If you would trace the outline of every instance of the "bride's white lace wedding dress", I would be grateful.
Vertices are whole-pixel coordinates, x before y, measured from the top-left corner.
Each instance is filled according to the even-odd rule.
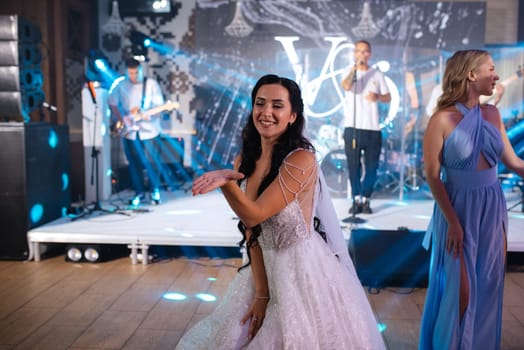
[[[250,266],[242,269],[233,280],[227,292],[213,313],[198,323],[183,336],[176,349],[307,349],[327,350],[332,349],[386,349],[365,293],[347,253],[344,242],[342,251],[334,251],[313,228],[313,213],[319,217],[317,207],[320,201],[324,211],[332,216],[320,214],[320,219],[332,222],[324,227],[338,232],[328,232],[328,242],[336,235],[339,242],[342,235],[331,201],[321,201],[327,189],[319,179],[318,165],[314,164],[309,186],[304,184],[304,191],[295,194],[295,198],[281,212],[262,223],[262,232],[259,241],[263,254],[271,299],[268,304],[263,325],[253,339],[248,343],[247,332],[249,321],[242,326],[240,321],[253,301],[254,290]],[[280,170],[279,179],[283,191],[288,190],[286,182],[294,180],[285,175],[292,165],[285,161]]]

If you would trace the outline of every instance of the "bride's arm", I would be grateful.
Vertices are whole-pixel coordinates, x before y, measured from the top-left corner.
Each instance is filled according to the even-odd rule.
[[[236,181],[229,181],[225,182],[221,185],[221,189],[226,199],[233,210],[239,217],[244,224],[249,227],[255,226],[283,210],[289,203],[295,199],[296,195],[314,184],[314,179],[313,175],[315,171],[316,159],[314,153],[304,150],[299,150],[288,156],[283,164],[277,177],[264,191],[255,201],[248,199],[236,183]]]
[[[252,339],[256,334],[262,325],[265,317],[266,310],[270,297],[267,278],[262,251],[256,240],[255,243],[248,247],[250,256],[250,266],[252,271],[255,293],[250,307],[241,320],[241,324],[243,324],[250,319],[250,323],[248,333],[248,338]],[[252,234],[251,229],[246,229],[246,241],[249,242]]]
[[[236,180],[241,179],[245,176],[234,169],[226,169],[208,172],[194,181],[192,190],[194,195],[207,193],[220,187],[224,196],[233,210],[247,227],[253,227],[282,211],[290,202],[294,200],[298,193],[310,188],[314,183],[314,174],[316,170],[316,158],[312,152],[304,150],[298,150],[287,157],[281,167],[277,177],[255,201],[249,199],[238,185]]]

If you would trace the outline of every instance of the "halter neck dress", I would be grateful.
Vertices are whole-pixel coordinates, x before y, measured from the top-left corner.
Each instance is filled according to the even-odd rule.
[[[500,349],[503,291],[505,268],[505,244],[508,220],[504,195],[497,176],[497,163],[504,148],[500,131],[484,119],[479,104],[470,109],[459,103],[455,106],[464,116],[444,142],[442,157],[441,176],[450,200],[463,228],[464,234],[463,252],[469,284],[469,303],[461,321],[459,307],[460,275],[460,260],[447,252],[445,248],[448,227],[445,217],[436,202],[424,242],[427,248],[431,239],[432,243],[429,281],[421,326],[419,349]],[[482,155],[491,167],[484,170],[477,170],[478,161]]]

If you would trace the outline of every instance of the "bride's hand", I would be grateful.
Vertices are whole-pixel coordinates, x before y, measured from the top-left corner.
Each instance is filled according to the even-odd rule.
[[[192,190],[193,195],[204,194],[214,190],[224,185],[228,182],[232,180],[239,180],[244,178],[244,174],[232,169],[225,169],[221,170],[218,170],[205,173],[201,176],[194,180]]]
[[[265,298],[255,297],[253,301],[251,306],[248,311],[244,316],[241,321],[242,326],[246,321],[250,320],[250,323],[248,333],[248,338],[249,340],[253,339],[263,324],[265,316],[267,305],[269,301],[269,298]]]

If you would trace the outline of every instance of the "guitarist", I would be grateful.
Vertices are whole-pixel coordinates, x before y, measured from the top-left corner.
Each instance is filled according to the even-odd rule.
[[[154,79],[144,77],[143,68],[138,60],[131,58],[126,61],[126,76],[114,84],[109,94],[108,103],[112,114],[112,118],[120,130],[124,151],[128,162],[132,186],[135,192],[135,197],[129,201],[131,205],[138,206],[145,198],[146,189],[143,169],[147,170],[151,195],[151,203],[160,204],[160,181],[161,167],[158,149],[160,142],[161,127],[160,122],[161,114],[150,116],[141,116],[139,111],[144,111],[155,107],[164,104],[164,98],[158,82]]]

